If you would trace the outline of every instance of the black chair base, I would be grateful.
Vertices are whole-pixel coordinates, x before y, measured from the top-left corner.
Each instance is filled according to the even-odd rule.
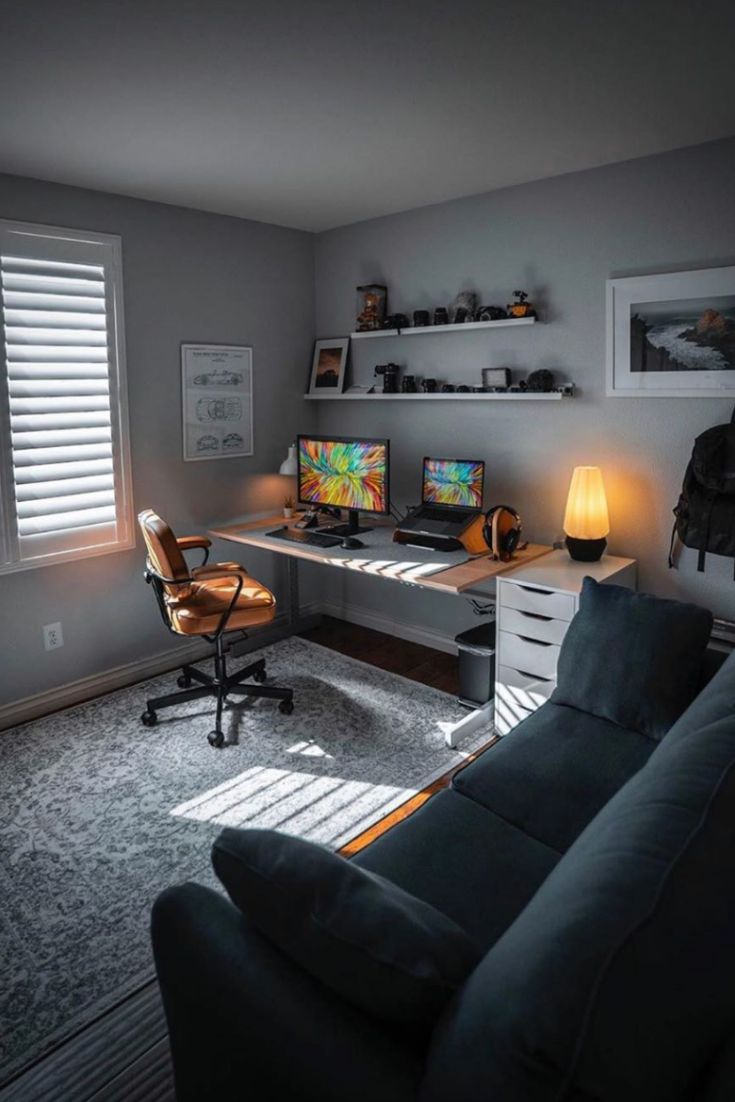
[[[294,707],[292,689],[266,685],[266,662],[262,658],[231,674],[226,673],[226,652],[221,636],[216,640],[215,671],[213,676],[189,665],[184,665],[176,683],[182,691],[148,700],[140,721],[147,727],[154,727],[158,721],[157,710],[188,701],[210,696],[216,699],[216,710],[215,729],[207,735],[210,745],[219,749],[225,745],[225,737],[222,728],[222,713],[224,704],[229,694],[279,700],[279,711],[285,714],[292,714]],[[256,684],[242,684],[251,678]],[[193,682],[197,683],[196,687],[191,687]]]

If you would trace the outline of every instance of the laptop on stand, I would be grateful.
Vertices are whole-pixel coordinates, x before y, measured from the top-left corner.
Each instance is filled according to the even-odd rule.
[[[423,461],[421,505],[410,511],[398,527],[403,542],[414,545],[448,551],[459,547],[459,537],[482,511],[484,488],[485,465],[483,461],[473,461],[425,457]]]

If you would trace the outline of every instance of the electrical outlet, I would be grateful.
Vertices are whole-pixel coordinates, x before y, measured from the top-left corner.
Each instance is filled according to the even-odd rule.
[[[50,651],[59,648],[63,646],[63,635],[61,621],[43,626],[44,647],[46,651]]]

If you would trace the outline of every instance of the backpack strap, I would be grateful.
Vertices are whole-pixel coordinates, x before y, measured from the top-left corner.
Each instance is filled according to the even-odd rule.
[[[673,556],[677,538],[677,528],[678,518],[675,518],[671,536],[670,545],[668,556],[668,566],[671,570],[675,565]]]
[[[699,549],[697,567],[698,572],[704,572],[706,553],[709,544],[712,516],[716,494],[710,494],[708,502],[705,530],[705,536],[703,544]]]

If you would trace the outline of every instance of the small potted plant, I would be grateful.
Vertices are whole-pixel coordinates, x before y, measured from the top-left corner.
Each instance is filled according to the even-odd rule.
[[[285,519],[290,519],[293,517],[295,504],[293,495],[289,494],[284,498],[283,509],[283,515]]]

